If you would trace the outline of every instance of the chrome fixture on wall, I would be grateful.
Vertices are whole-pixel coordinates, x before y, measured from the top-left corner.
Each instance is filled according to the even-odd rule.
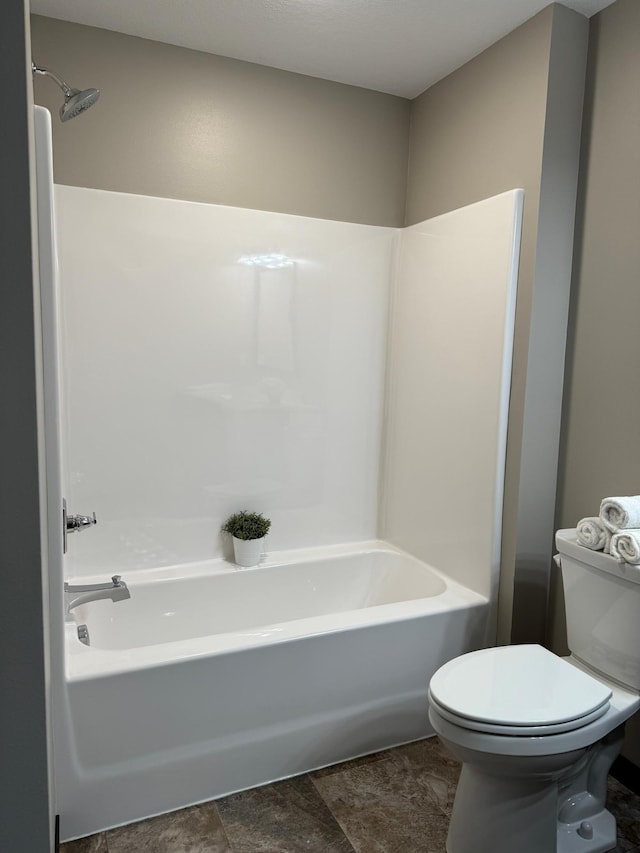
[[[67,537],[69,533],[80,532],[89,528],[97,524],[97,520],[95,512],[91,516],[83,515],[68,515],[67,508],[66,499],[63,499],[63,516],[62,520],[63,526],[63,553],[67,553]]]
[[[38,66],[32,60],[32,71],[34,75],[41,75],[50,77],[63,91],[65,98],[64,103],[60,109],[59,113],[61,121],[65,122],[73,118],[92,106],[99,98],[100,94],[99,90],[94,88],[90,88],[83,90],[69,87],[63,79],[53,72],[43,67]]]
[[[65,614],[68,616],[73,608],[89,602],[109,598],[114,602],[130,598],[130,593],[126,584],[119,575],[113,575],[110,583],[73,585],[65,582],[64,586],[65,600]]]

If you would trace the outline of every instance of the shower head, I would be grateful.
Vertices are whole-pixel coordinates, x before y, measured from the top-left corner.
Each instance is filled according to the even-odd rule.
[[[45,68],[37,66],[32,60],[32,70],[33,74],[38,74],[50,77],[57,84],[64,94],[64,103],[60,109],[59,113],[61,121],[65,122],[73,118],[93,105],[98,99],[100,95],[99,89],[91,88],[80,90],[69,87],[63,79],[53,72]]]
[[[59,112],[61,121],[65,122],[73,118],[92,106],[99,98],[100,91],[92,87],[81,91],[77,89],[70,89],[69,95],[65,94],[65,101]]]

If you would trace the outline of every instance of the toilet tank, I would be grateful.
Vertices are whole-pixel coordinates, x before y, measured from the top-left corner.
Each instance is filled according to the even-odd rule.
[[[606,676],[635,691],[640,691],[640,568],[626,563],[620,564],[610,555],[594,551],[578,544],[575,529],[569,529],[556,532],[556,545],[560,557],[565,600],[568,646],[575,657]]]

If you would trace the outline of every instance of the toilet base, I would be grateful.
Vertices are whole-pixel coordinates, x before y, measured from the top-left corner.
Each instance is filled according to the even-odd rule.
[[[615,849],[617,843],[616,824],[615,819],[611,813],[604,808],[600,813],[592,817],[587,821],[577,822],[573,824],[558,824],[557,835],[557,853],[606,853]]]
[[[446,847],[448,853],[542,853],[605,853],[616,847],[616,825],[614,817],[605,809],[573,823],[562,823],[557,818],[558,782],[547,779],[521,779],[489,775],[469,765],[464,765],[458,784]]]
[[[494,775],[475,765],[464,762],[458,783],[450,823],[446,849],[448,853],[548,853],[555,853],[557,842],[557,785],[545,774],[546,778],[518,778],[511,775]]]
[[[463,763],[452,812],[446,849],[448,853],[554,853],[606,853],[616,848],[616,821],[605,808],[608,771],[622,744],[624,726],[620,726],[590,747],[564,753],[523,757],[479,753],[443,738],[445,744]]]

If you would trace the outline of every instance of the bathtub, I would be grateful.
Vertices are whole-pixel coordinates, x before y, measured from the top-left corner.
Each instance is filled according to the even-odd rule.
[[[487,644],[488,600],[385,542],[370,542],[353,545],[277,553],[266,556],[258,567],[241,569],[223,560],[136,572],[127,578],[132,598],[122,601],[101,600],[76,607],[65,627],[66,699],[66,744],[62,755],[56,754],[56,793],[64,841],[431,735],[426,688],[431,676],[447,659]],[[78,625],[87,625],[90,646],[79,641]]]

